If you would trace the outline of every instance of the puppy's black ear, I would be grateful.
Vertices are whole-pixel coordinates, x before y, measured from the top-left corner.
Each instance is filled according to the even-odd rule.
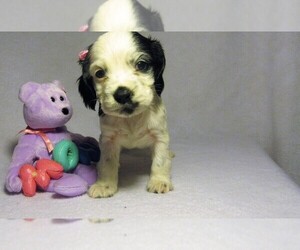
[[[136,45],[140,51],[147,53],[151,58],[151,66],[153,67],[153,71],[155,80],[154,85],[157,95],[160,96],[164,88],[164,81],[162,76],[165,66],[166,61],[163,49],[159,41],[155,40],[156,39],[147,38],[143,36],[137,32],[132,32],[133,37]]]
[[[93,45],[90,45],[85,53],[88,53],[82,57],[84,58],[80,58],[78,62],[81,65],[82,69],[82,74],[78,79],[78,84],[79,82],[78,89],[80,94],[86,107],[95,110],[95,107],[97,102],[97,98],[96,93],[94,87],[93,77],[91,76],[89,72],[90,62],[90,53],[92,46]]]
[[[155,81],[154,85],[155,87],[156,93],[157,91],[158,96],[160,96],[164,88],[163,72],[164,72],[166,61],[163,49],[159,41],[155,40],[151,40],[151,54],[153,61],[152,61],[154,73]]]

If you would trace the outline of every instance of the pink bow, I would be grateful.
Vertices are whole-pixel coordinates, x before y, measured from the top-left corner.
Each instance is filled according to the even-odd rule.
[[[86,25],[82,25],[79,29],[79,32],[87,32],[89,29],[89,25],[88,24],[84,24]]]
[[[80,54],[77,56],[79,56],[79,60],[82,61],[84,61],[89,51],[88,50],[84,50],[78,53]]]
[[[29,134],[33,134],[38,135],[42,138],[46,146],[49,153],[51,153],[53,151],[54,147],[52,143],[48,137],[45,133],[50,132],[56,132],[56,130],[55,128],[51,129],[32,129],[29,127],[28,127],[25,129],[20,131],[19,133]]]

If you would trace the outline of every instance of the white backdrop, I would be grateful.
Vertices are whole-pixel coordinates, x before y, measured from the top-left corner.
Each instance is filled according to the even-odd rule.
[[[165,27],[165,31],[300,31],[300,18],[299,14],[300,4],[299,0],[196,0],[138,0],[146,7],[150,6],[161,14]],[[2,0],[1,5],[0,30],[5,31],[78,31],[79,27],[87,22],[97,9],[105,0],[66,0],[62,1],[56,0]]]
[[[172,45],[178,52],[179,58],[169,61],[168,69],[173,72],[170,77],[174,77],[177,84],[175,89],[171,90],[178,98],[170,98],[170,102],[178,105],[178,113],[185,113],[185,117],[180,122],[183,130],[188,134],[193,130],[200,134],[214,134],[247,135],[259,141],[270,154],[277,163],[299,180],[300,172],[300,101],[300,77],[299,72],[300,34],[296,33],[188,33],[180,36],[179,40],[173,39]]]
[[[170,38],[174,51],[177,49],[177,58],[169,61],[170,78],[177,83],[176,88],[171,90],[177,98],[170,98],[170,102],[177,104],[178,113],[185,113],[185,117],[180,122],[183,130],[188,134],[193,130],[200,134],[223,134],[238,135],[243,134],[254,138],[261,143],[277,163],[299,180],[300,172],[300,78],[299,70],[300,66],[299,54],[300,50],[300,33],[187,33],[181,35],[179,40]]]

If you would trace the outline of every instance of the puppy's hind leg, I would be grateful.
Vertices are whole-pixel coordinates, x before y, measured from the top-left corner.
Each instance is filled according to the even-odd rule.
[[[104,137],[101,147],[102,153],[101,159],[97,166],[98,172],[98,179],[95,184],[91,186],[88,192],[88,195],[93,198],[104,198],[113,196],[117,192],[118,186],[118,173],[119,165],[120,151],[120,147],[116,141],[110,138],[105,141]]]

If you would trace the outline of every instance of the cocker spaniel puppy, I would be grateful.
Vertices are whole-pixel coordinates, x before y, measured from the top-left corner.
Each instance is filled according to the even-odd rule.
[[[101,132],[100,145],[102,153],[98,167],[99,178],[95,184],[91,186],[88,193],[92,197],[109,197],[116,193],[118,188],[118,172],[121,148],[131,149],[148,147],[152,149],[152,162],[150,178],[147,187],[148,192],[165,193],[173,189],[170,176],[172,154],[169,149],[169,136],[166,118],[166,111],[161,96],[164,86],[163,73],[165,65],[165,58],[163,48],[158,41],[143,36],[136,32],[109,32],[100,36],[98,40],[90,46],[79,62],[82,67],[82,75],[79,79],[79,91],[87,108],[95,110],[97,102],[99,103],[99,111]]]
[[[161,18],[158,12],[154,11],[149,8],[146,8],[137,1],[135,0],[108,0],[100,6],[95,14],[89,22],[88,29],[91,31],[150,31],[163,31],[164,29],[163,23]]]

